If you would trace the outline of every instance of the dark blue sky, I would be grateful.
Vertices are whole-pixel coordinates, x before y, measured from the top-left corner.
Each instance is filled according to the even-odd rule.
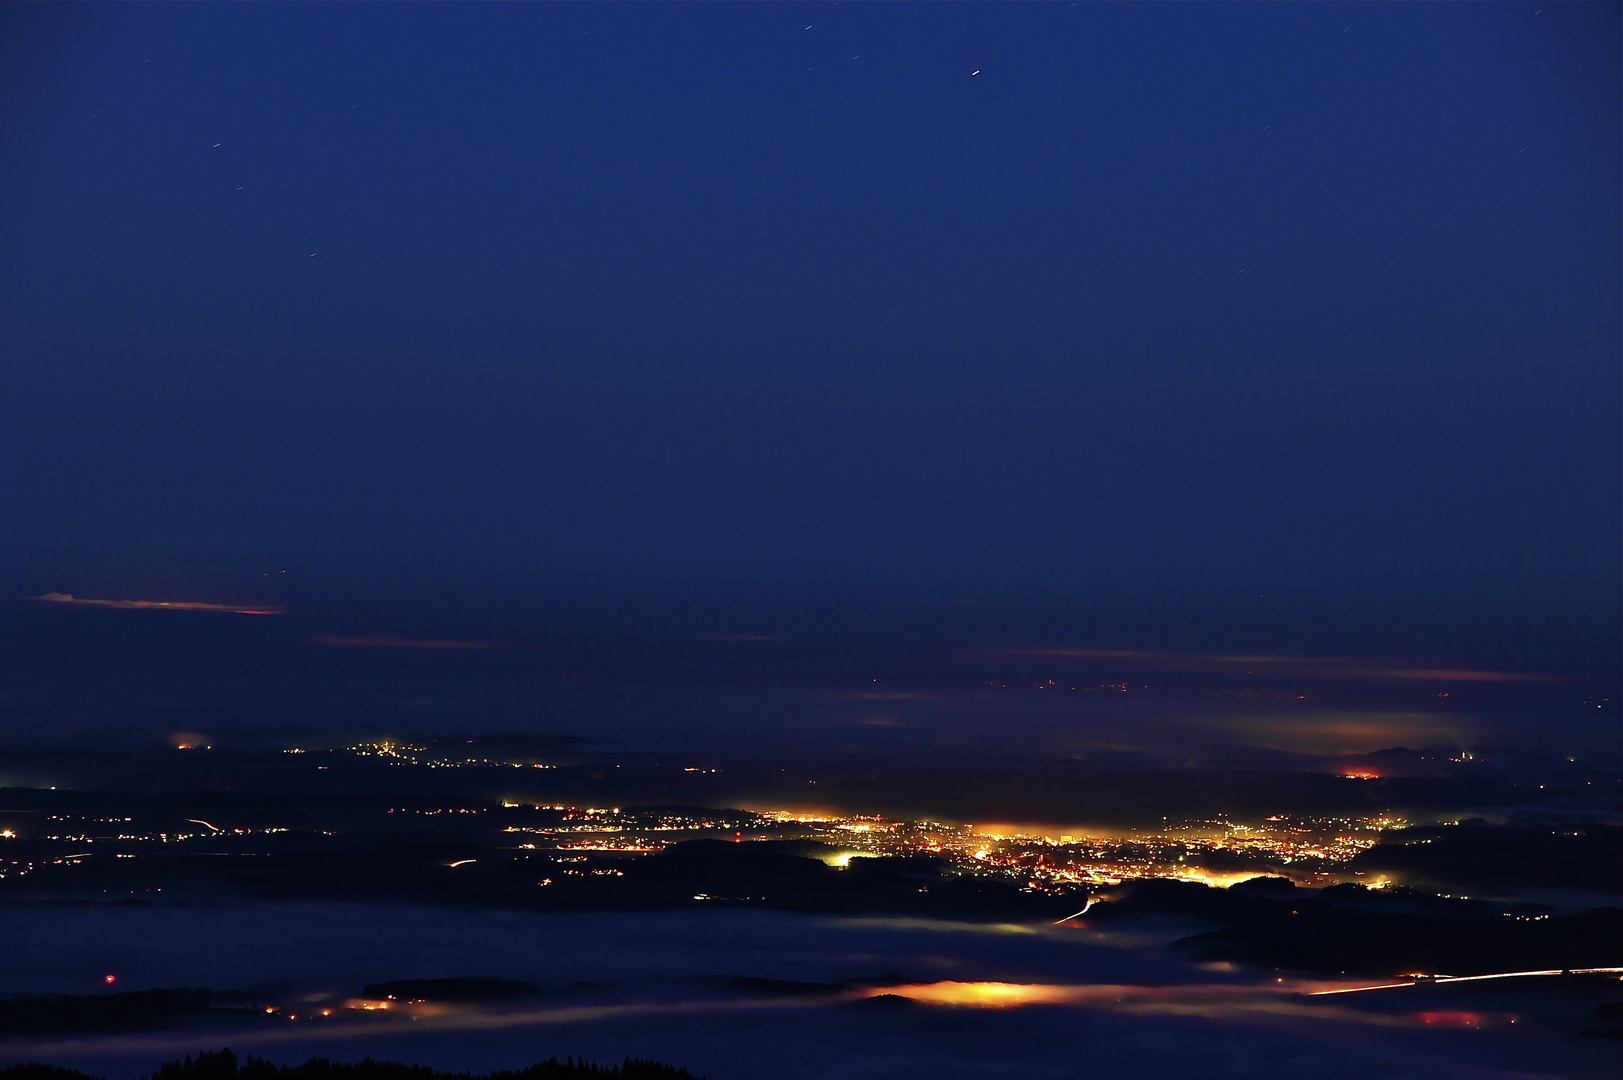
[[[848,5],[226,5],[12,6],[0,17],[0,547],[15,566],[102,572],[128,566],[411,566],[527,583],[612,582],[751,589],[766,583],[1204,595],[1559,597],[1610,606],[1618,596],[1620,523],[1620,8],[1616,5]]]

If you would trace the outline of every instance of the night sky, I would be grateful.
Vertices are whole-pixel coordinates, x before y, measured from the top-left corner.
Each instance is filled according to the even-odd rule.
[[[1054,5],[11,5],[0,14],[0,550],[34,589],[161,567],[451,574],[486,584],[730,591],[855,589],[1111,596],[1167,602],[1286,597],[1297,604],[1470,602],[1601,611],[1613,626],[1620,585],[1620,8],[1616,5]]]

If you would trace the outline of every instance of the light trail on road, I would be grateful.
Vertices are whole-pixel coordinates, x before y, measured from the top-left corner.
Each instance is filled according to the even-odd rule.
[[[1464,976],[1446,976],[1440,975],[1422,976],[1408,981],[1316,991],[1310,992],[1308,996],[1321,996],[1423,985],[1438,985],[1510,978],[1588,974],[1623,974],[1623,967],[1594,967],[1590,968],[1547,969]]]

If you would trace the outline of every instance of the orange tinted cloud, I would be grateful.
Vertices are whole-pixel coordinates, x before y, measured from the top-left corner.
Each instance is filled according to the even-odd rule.
[[[222,612],[244,614],[280,614],[282,609],[271,607],[248,608],[232,605],[201,602],[179,601],[114,600],[76,597],[66,593],[49,592],[31,599],[47,602],[71,605],[127,609]]]

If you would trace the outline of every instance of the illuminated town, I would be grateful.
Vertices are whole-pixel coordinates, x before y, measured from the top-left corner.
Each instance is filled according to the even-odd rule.
[[[467,847],[465,856],[444,861],[449,867],[472,864],[485,854],[544,860],[555,866],[544,877],[621,876],[626,862],[692,839],[800,842],[802,853],[843,869],[857,859],[891,856],[926,856],[944,873],[1001,879],[1027,891],[1073,892],[1143,878],[1173,878],[1223,886],[1261,875],[1283,876],[1310,887],[1352,880],[1378,887],[1386,882],[1348,868],[1354,857],[1377,843],[1383,832],[1411,824],[1394,813],[1362,817],[1321,817],[1279,814],[1244,821],[1221,815],[1199,819],[1164,819],[1154,827],[1087,827],[918,820],[776,808],[629,807],[447,797],[362,809],[314,812],[311,805],[279,818],[265,806],[237,818],[117,813],[100,811],[39,813],[0,825],[0,880],[18,878],[44,867],[74,867],[100,855],[128,861],[172,851],[254,858],[305,840],[384,832],[440,837]],[[421,769],[546,770],[558,767],[546,762],[505,760],[478,753],[450,754],[414,744],[379,740],[334,750],[289,749],[284,751]],[[681,766],[683,773],[715,773],[715,766]]]
[[[933,855],[959,873],[1005,877],[1032,889],[1117,884],[1126,879],[1168,877],[1224,885],[1263,874],[1284,876],[1310,886],[1363,877],[1344,872],[1345,863],[1377,842],[1383,830],[1404,828],[1410,822],[1394,813],[1363,817],[1311,817],[1277,814],[1247,823],[1223,818],[1164,821],[1160,828],[1058,830],[1036,826],[886,819],[876,815],[822,815],[782,809],[708,811],[641,809],[542,805],[527,809],[556,817],[548,821],[502,826],[521,850],[589,853],[601,857],[649,854],[688,838],[816,841],[836,849],[827,860],[840,867],[857,857]],[[358,756],[385,759],[391,764],[429,768],[553,768],[545,763],[505,761],[478,754],[450,755],[416,744],[383,741],[350,745],[346,750]],[[715,766],[683,766],[685,773],[715,773]],[[524,808],[522,803],[505,802],[507,811]]]
[[[609,857],[656,852],[682,839],[811,840],[831,848],[824,861],[844,868],[855,858],[891,856],[933,856],[960,873],[1010,878],[1031,889],[1117,884],[1126,879],[1166,877],[1223,885],[1264,874],[1286,876],[1310,886],[1360,879],[1342,869],[1356,854],[1376,844],[1382,829],[1401,828],[1406,822],[1393,816],[1365,819],[1270,818],[1254,826],[1220,820],[1168,822],[1162,829],[1056,833],[1015,826],[955,824],[924,820],[886,820],[876,816],[824,816],[787,811],[698,813],[632,809],[547,806],[528,809],[558,815],[554,823],[504,826],[504,832],[525,838],[516,847]]]

